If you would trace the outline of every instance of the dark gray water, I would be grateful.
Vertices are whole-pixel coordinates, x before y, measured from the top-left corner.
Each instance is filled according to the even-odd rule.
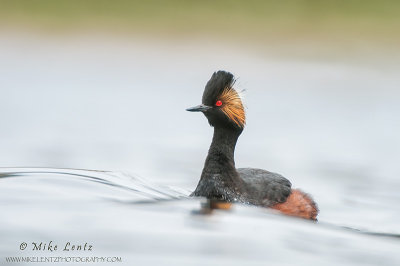
[[[223,264],[324,265],[400,265],[399,190],[400,127],[399,84],[398,68],[394,65],[350,63],[346,61],[294,61],[266,55],[260,56],[242,49],[213,44],[199,46],[195,43],[159,43],[154,41],[116,40],[101,37],[51,38],[7,33],[0,40],[0,87],[2,98],[0,106],[0,166],[9,167],[0,169],[0,263],[7,264],[5,258],[11,256],[77,256],[120,257],[125,265],[219,265]],[[202,115],[185,112],[185,108],[200,103],[202,90],[211,73],[218,69],[230,70],[238,76],[238,89],[246,89],[247,126],[237,145],[236,162],[238,167],[259,167],[280,173],[290,179],[295,187],[301,188],[314,196],[321,210],[318,224],[282,216],[265,209],[237,205],[230,211],[217,210],[208,215],[199,214],[202,200],[186,197],[196,186],[213,132]],[[31,242],[50,242],[64,247],[65,243],[91,243],[93,250],[88,253],[80,251],[33,251]],[[111,171],[70,170],[62,168],[106,169]],[[22,242],[29,244],[26,250],[19,250]]]

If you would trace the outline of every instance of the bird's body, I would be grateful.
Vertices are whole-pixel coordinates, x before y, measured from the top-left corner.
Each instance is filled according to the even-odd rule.
[[[214,127],[214,136],[205,163],[200,180],[192,196],[198,196],[230,202],[238,202],[272,208],[289,215],[315,220],[318,212],[317,206],[310,196],[296,189],[292,189],[290,181],[281,175],[257,168],[242,168],[236,169],[234,158],[235,147],[238,139],[243,130],[245,122],[245,112],[240,97],[233,88],[234,80],[231,73],[220,71],[213,74],[205,89],[203,96],[203,104],[186,110],[191,111],[202,111],[208,119],[210,125]]]

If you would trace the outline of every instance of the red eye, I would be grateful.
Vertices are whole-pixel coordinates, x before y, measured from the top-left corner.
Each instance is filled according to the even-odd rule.
[[[219,100],[214,104],[219,107],[220,106],[222,105],[222,102]]]

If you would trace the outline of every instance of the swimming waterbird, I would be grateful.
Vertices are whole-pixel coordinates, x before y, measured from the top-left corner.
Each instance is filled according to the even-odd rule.
[[[209,123],[214,129],[214,133],[199,183],[192,195],[225,202],[238,202],[272,208],[288,215],[312,220],[316,220],[318,209],[316,204],[310,196],[298,189],[292,189],[290,181],[279,174],[256,168],[235,168],[234,154],[236,143],[244,128],[246,120],[244,107],[239,93],[234,89],[235,79],[231,72],[219,71],[214,73],[206,85],[202,98],[202,104],[186,110],[193,112],[202,112],[207,118]]]

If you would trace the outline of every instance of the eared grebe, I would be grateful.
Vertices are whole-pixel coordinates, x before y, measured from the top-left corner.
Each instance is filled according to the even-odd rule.
[[[316,204],[310,196],[297,189],[291,189],[291,182],[279,174],[260,169],[250,168],[235,168],[234,153],[237,140],[243,130],[246,121],[244,108],[240,96],[233,87],[235,80],[231,73],[223,71],[215,72],[206,85],[200,105],[186,109],[192,112],[202,112],[208,120],[210,125],[214,127],[214,133],[198,186],[191,196],[201,196],[209,199],[230,202],[238,202],[273,208],[285,214],[312,220],[316,220],[318,209]]]

